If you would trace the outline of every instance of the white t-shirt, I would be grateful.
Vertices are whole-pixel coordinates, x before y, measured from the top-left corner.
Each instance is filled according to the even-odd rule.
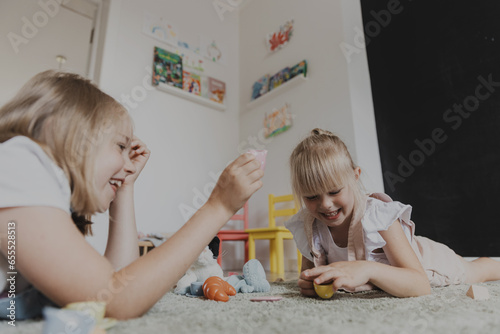
[[[399,202],[392,202],[386,203],[374,198],[368,198],[364,215],[361,221],[363,228],[363,234],[366,260],[390,264],[384,253],[376,253],[375,250],[380,249],[385,246],[386,243],[378,231],[386,231],[398,218],[401,223],[402,227],[410,243],[412,240],[412,232],[411,227],[413,224],[410,220],[411,210],[411,206],[403,204]],[[313,243],[316,249],[326,254],[329,263],[348,260],[347,252],[347,248],[337,247],[327,226],[315,219],[313,227]],[[301,214],[300,212],[293,217],[288,221],[284,225],[292,232],[298,248],[303,255],[313,263],[313,258],[309,244],[305,235],[304,223],[301,219]]]
[[[42,149],[39,145],[27,137],[18,136],[0,144],[0,208],[27,206],[46,206],[58,208],[70,214],[70,208],[71,190],[65,174]],[[6,273],[9,272],[7,258],[0,252],[0,293],[6,286]],[[26,282],[19,274],[16,279],[16,291],[21,291]],[[21,240],[22,236],[16,234],[16,240]]]
[[[412,209],[410,205],[405,205],[399,202],[385,202],[370,197],[367,199],[365,212],[361,220],[365,258],[367,260],[386,264],[390,264],[385,253],[374,252],[387,244],[379,233],[388,229],[395,221],[399,221],[406,237],[425,271],[431,286],[445,286],[453,284],[464,284],[466,280],[466,273],[463,259],[447,246],[424,237],[415,235],[415,225],[410,219]],[[335,245],[328,226],[314,219],[312,233],[312,241],[314,248],[320,252],[322,257],[329,263],[348,260],[347,252]],[[304,226],[305,212],[301,211],[284,224],[292,232],[296,244],[303,256],[315,263],[307,238]]]

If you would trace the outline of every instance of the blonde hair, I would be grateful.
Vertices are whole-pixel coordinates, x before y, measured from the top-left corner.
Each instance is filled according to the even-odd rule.
[[[291,181],[294,194],[302,204],[304,196],[330,192],[331,191],[348,185],[353,192],[355,199],[355,203],[359,204],[363,198],[364,190],[360,180],[355,177],[355,169],[358,167],[354,163],[348,150],[344,143],[339,137],[328,131],[317,128],[311,131],[310,135],[300,142],[293,151],[290,158],[291,177]]]
[[[82,217],[91,215],[98,211],[97,194],[94,183],[95,161],[99,145],[115,133],[117,124],[131,123],[128,113],[120,104],[111,97],[100,90],[88,80],[76,74],[55,71],[49,70],[36,75],[24,85],[14,98],[0,109],[0,143],[16,136],[26,136],[39,144],[44,150],[65,173],[69,181],[71,192],[71,207],[75,223],[84,234],[92,233],[89,226]]]

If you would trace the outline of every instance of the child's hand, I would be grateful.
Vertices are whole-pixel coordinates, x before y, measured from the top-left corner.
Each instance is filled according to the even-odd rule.
[[[131,143],[131,148],[129,154],[129,158],[135,168],[135,173],[128,175],[125,180],[125,184],[130,184],[134,183],[144,167],[150,156],[150,151],[147,147],[145,143],[144,143],[138,138],[134,136]]]
[[[315,297],[316,295],[316,291],[315,293],[313,282],[313,278],[309,277],[305,275],[306,271],[305,271],[301,273],[301,274],[298,281],[298,285],[300,289],[301,294],[308,297]]]
[[[250,153],[245,153],[239,157],[224,169],[208,201],[208,202],[223,206],[231,216],[245,204],[252,194],[262,187],[262,183],[261,179],[265,173],[260,168],[260,164],[256,159],[254,155]]]
[[[369,273],[370,262],[364,261],[344,261],[340,262],[336,262],[325,266],[321,266],[304,271],[300,277],[304,276],[304,278],[313,281],[317,284],[322,284],[333,280],[333,287],[335,291],[341,288],[350,291],[359,291],[366,290],[368,286],[370,278]]]

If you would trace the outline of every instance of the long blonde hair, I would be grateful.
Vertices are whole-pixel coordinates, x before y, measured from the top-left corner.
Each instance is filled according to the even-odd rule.
[[[359,178],[355,178],[355,170],[357,167],[352,158],[345,144],[339,137],[328,131],[317,128],[311,131],[310,135],[300,142],[296,147],[290,157],[291,179],[292,186],[295,197],[303,204],[303,196],[329,192],[347,185],[352,189],[355,199],[355,205],[360,203],[364,196],[364,189]]]
[[[55,71],[49,70],[36,75],[24,85],[14,98],[0,109],[0,144],[16,136],[26,136],[39,144],[44,150],[64,172],[69,181],[71,192],[71,207],[73,214],[73,219],[81,231],[85,234],[91,233],[90,227],[82,217],[91,215],[98,211],[97,192],[94,185],[95,160],[99,145],[116,131],[117,124],[121,124],[125,121],[131,122],[127,111],[114,99],[100,90],[88,80],[76,74]]]

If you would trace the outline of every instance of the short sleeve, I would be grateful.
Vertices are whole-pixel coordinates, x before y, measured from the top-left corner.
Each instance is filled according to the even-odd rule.
[[[414,226],[410,219],[412,207],[409,205],[405,205],[397,201],[391,202],[383,202],[374,198],[368,198],[367,203],[366,210],[362,220],[366,250],[367,254],[371,253],[374,249],[382,248],[386,243],[378,231],[385,231],[397,220],[399,220],[408,239],[411,242],[413,226]]]
[[[18,136],[0,144],[0,155],[2,158],[0,165],[0,208],[27,206],[48,206],[58,208],[70,214],[70,203],[71,193],[68,181],[62,169],[57,166],[42,149],[39,145],[26,137]]]
[[[304,208],[287,221],[284,224],[287,229],[291,231],[292,234],[297,247],[303,256],[312,262],[313,262],[313,258],[311,254],[311,250],[307,238],[305,231],[304,222],[305,221],[303,216],[304,212]]]

